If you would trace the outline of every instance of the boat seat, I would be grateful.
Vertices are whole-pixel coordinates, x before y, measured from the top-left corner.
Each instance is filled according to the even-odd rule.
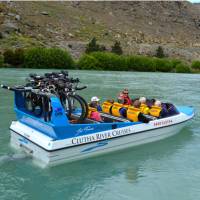
[[[127,118],[113,116],[113,115],[101,112],[100,113],[100,114],[104,122],[109,122],[107,123],[114,122],[130,122],[130,120],[126,119]]]

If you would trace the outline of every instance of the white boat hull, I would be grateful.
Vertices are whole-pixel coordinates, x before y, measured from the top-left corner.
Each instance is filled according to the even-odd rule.
[[[100,141],[78,145],[73,146],[64,148],[57,150],[48,151],[29,140],[20,134],[16,133],[15,131],[11,130],[11,146],[18,149],[22,149],[32,156],[36,162],[38,164],[42,167],[51,166],[57,165],[62,163],[69,162],[103,154],[124,149],[135,146],[156,141],[163,139],[176,134],[185,126],[185,123],[177,123],[179,124],[174,124],[170,126],[161,127],[159,128],[142,132],[125,135],[121,137],[117,137]]]

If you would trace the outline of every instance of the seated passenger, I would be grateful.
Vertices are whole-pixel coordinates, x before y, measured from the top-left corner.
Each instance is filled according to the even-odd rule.
[[[172,104],[170,103],[166,103],[168,114],[170,116],[177,114],[179,114],[179,112],[176,107]]]
[[[96,121],[102,121],[102,120],[101,116],[96,107],[96,104],[91,102],[89,105],[89,107],[88,118],[89,118]]]
[[[95,96],[91,98],[91,101],[89,105],[89,107],[91,103],[93,105],[90,107],[93,107],[97,109],[97,111],[102,111],[102,109],[99,103],[100,99],[97,97]]]
[[[148,107],[152,107],[154,104],[156,100],[154,99],[148,99],[147,98],[146,103]]]
[[[134,122],[138,122],[139,120],[139,118],[138,118],[141,112],[140,107],[141,104],[139,100],[135,100],[132,105],[133,106],[129,106],[127,112],[127,118],[132,121]]]
[[[161,113],[161,117],[167,117],[169,114],[168,109],[166,103],[161,103],[162,110]]]
[[[162,108],[161,105],[161,101],[156,100],[154,104],[149,111],[150,115],[154,116],[155,117],[160,117],[161,115]]]
[[[120,117],[122,116],[122,112],[120,112],[122,109],[124,105],[120,103],[116,102],[114,102],[111,109],[111,113],[113,116]]]
[[[149,114],[149,107],[147,105],[146,98],[145,97],[141,97],[140,96],[139,101],[141,103],[140,110],[141,108],[141,113],[146,114],[146,115]]]
[[[132,102],[128,94],[129,94],[129,93],[128,89],[124,89],[122,93],[121,91],[118,97],[118,102],[121,101],[119,102],[125,105],[131,105]]]

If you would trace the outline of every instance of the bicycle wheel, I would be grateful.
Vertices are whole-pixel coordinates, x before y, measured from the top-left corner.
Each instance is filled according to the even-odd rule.
[[[81,122],[80,123],[84,121],[87,116],[86,113],[87,115],[86,111],[87,112],[86,106],[82,98],[81,98],[77,95],[68,95],[65,100],[63,104],[68,118],[71,119],[72,119],[72,114],[76,115],[77,116],[78,116],[77,122]]]
[[[88,109],[89,111],[88,106],[88,104],[84,98],[79,95],[75,95],[80,98],[83,103],[85,108],[84,107],[85,112],[84,110],[85,116],[84,114],[84,119],[87,118],[88,114]]]

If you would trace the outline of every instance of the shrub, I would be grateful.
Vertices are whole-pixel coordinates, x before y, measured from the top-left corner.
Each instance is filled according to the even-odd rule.
[[[90,54],[86,54],[84,55],[79,59],[78,64],[77,63],[79,69],[82,69],[91,70],[89,69],[94,70],[100,70],[101,68],[99,67],[99,63],[97,59],[91,55]]]
[[[25,54],[24,61],[24,66],[28,68],[56,68],[60,69],[61,68],[65,68],[69,69],[74,67],[74,63],[73,60],[69,54],[65,51],[61,49],[53,48],[32,48],[28,50],[27,50]]]
[[[193,61],[191,67],[196,70],[200,70],[200,61]]]
[[[127,70],[126,66],[126,62],[125,57],[120,56],[112,53],[106,52],[94,52],[90,54],[92,56],[97,59],[97,60],[99,63],[99,67],[104,70]]]
[[[179,63],[176,67],[176,72],[179,73],[190,73],[191,71],[190,67],[188,65],[181,63],[180,65]]]
[[[13,65],[23,65],[24,61],[24,50],[22,49],[16,49],[14,53],[14,56]]]
[[[45,49],[46,62],[46,66],[49,68],[54,68],[63,69],[61,68],[66,69],[64,68],[70,69],[74,67],[74,62],[69,53],[61,49],[55,48],[48,48],[50,49]]]
[[[121,42],[116,41],[112,47],[112,48],[111,52],[114,53],[119,54],[117,55],[122,55],[123,53],[120,43]]]
[[[173,68],[172,62],[169,61],[171,60],[156,58],[154,58],[155,68],[156,66],[156,71],[165,72],[171,72]]]
[[[165,57],[163,48],[160,46],[159,45],[156,51],[156,55],[155,56],[159,58],[164,58]]]
[[[98,44],[97,45],[97,41],[95,37],[87,44],[86,48],[85,53],[89,53],[99,51],[105,51],[106,50],[105,46],[102,45],[102,46]]]
[[[152,58],[143,56],[128,56],[127,59],[127,66],[128,70],[138,71],[142,71],[151,72],[155,71],[155,65]]]
[[[171,59],[170,61],[173,68],[175,69],[177,65],[182,63],[182,61],[178,59]]]
[[[8,49],[4,52],[3,57],[4,55],[4,62],[8,64],[12,64],[14,59],[14,54],[13,50],[9,49]]]
[[[4,61],[4,59],[2,55],[0,55],[0,67],[3,67]]]
[[[24,59],[24,51],[23,49],[19,49],[13,50],[9,49],[5,51],[4,54],[4,62],[11,65],[15,66],[19,65],[23,65]]]

